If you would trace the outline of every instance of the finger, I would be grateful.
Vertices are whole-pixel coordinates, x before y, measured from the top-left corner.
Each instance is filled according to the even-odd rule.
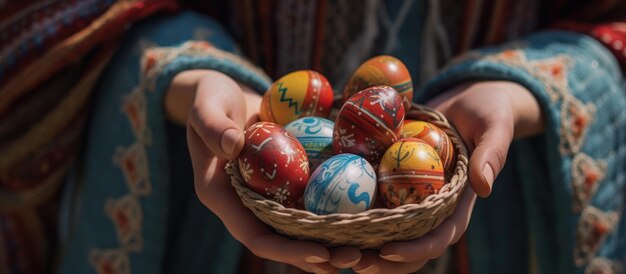
[[[330,252],[331,257],[330,258],[330,264],[338,268],[343,269],[350,268],[357,264],[361,257],[361,252],[357,248],[345,246],[346,247],[341,247],[333,248]]]
[[[306,241],[292,240],[273,233],[262,232],[260,233],[248,233],[241,238],[241,242],[257,256],[271,260],[293,264],[300,264],[304,263],[317,264],[329,262],[330,256],[329,251],[324,247],[318,244]]]
[[[377,253],[368,251],[363,253],[361,260],[353,268],[354,271],[358,273],[368,274],[379,273],[411,273],[416,271],[423,267],[427,262],[427,260],[410,262],[405,263],[403,262],[393,262],[382,259],[375,254]]]
[[[434,230],[424,236],[414,240],[402,242],[392,242],[383,246],[380,251],[380,257],[386,260],[397,262],[407,262],[427,260],[437,258],[444,254],[447,248],[458,241],[466,230],[469,223],[477,195],[471,188],[466,187],[462,194],[453,214]]]
[[[191,127],[188,127],[187,134],[194,172],[195,188],[197,194],[202,203],[219,217],[232,235],[240,241],[258,234],[268,233],[269,231],[266,226],[257,219],[255,215],[242,204],[240,199],[229,183],[229,179],[223,170],[225,165],[225,161],[211,156],[206,147],[203,146],[200,138]]]
[[[426,101],[426,106],[427,106],[443,113],[445,113],[455,101],[454,98],[459,94],[465,90],[470,84],[466,83],[455,87],[453,89],[438,95],[427,102]]]
[[[312,264],[319,264],[317,268],[328,271],[335,269],[328,262],[330,256],[328,250],[321,245],[309,242],[291,240],[275,234],[256,218],[253,213],[244,206],[231,186],[227,183],[229,179],[225,173],[221,171],[224,167],[225,161],[208,155],[199,150],[191,151],[194,167],[194,173],[197,177],[195,186],[197,195],[205,206],[218,216],[232,235],[258,257],[294,265],[306,271],[313,271]],[[188,138],[190,145],[201,142],[200,137],[188,126]],[[207,174],[213,174],[210,178]]]
[[[195,99],[190,113],[189,122],[193,128],[201,138],[206,147],[219,157],[229,159],[234,159],[240,152],[244,142],[243,130],[246,120],[246,110],[245,101],[240,87],[231,79],[227,77],[209,77],[203,79],[199,82]]]
[[[202,140],[191,126],[192,125],[188,124],[186,130],[187,143],[192,161],[192,166],[194,173],[194,182],[204,182],[209,168],[209,163],[214,156],[212,152],[205,146]]]
[[[491,192],[494,180],[502,169],[506,161],[508,150],[513,137],[513,123],[505,118],[497,118],[486,125],[486,130],[479,134],[475,140],[476,147],[471,155],[469,163],[469,180],[470,184],[476,193],[482,197],[487,197]]]
[[[250,87],[243,85],[242,88],[246,104],[246,128],[259,121],[260,119],[259,113],[260,109],[260,106],[262,102],[262,97],[257,92],[252,90]]]

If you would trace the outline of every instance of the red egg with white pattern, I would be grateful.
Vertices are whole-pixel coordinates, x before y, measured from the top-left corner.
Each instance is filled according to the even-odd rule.
[[[420,139],[424,141],[433,147],[443,162],[444,168],[446,171],[451,167],[455,157],[454,152],[454,147],[448,135],[440,128],[428,122],[411,120],[405,120],[402,133],[402,138],[412,137]]]
[[[382,85],[367,88],[357,93],[348,99],[340,110],[336,119],[333,134],[333,150],[337,153],[352,153],[363,157],[371,163],[376,164],[380,159],[387,148],[397,141],[401,133],[405,112],[402,99],[398,93],[391,87]]]
[[[296,201],[302,197],[310,175],[309,164],[306,152],[302,146],[294,136],[279,125],[271,122],[259,122],[244,130],[245,144],[238,158],[239,171],[244,181],[249,188],[267,198],[287,206],[293,206]]]

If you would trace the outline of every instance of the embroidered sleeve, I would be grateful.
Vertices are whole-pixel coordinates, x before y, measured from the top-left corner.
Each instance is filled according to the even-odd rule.
[[[524,165],[516,166],[525,191],[523,195],[535,195],[526,201],[546,200],[540,204],[547,204],[556,215],[549,218],[537,218],[542,224],[535,224],[532,234],[537,238],[548,239],[541,246],[553,245],[553,250],[564,251],[549,259],[539,259],[540,268],[543,260],[551,260],[550,264],[559,264],[558,269],[578,269],[577,273],[588,272],[606,266],[621,265],[626,247],[626,226],[619,218],[624,212],[624,186],[626,166],[626,97],[623,78],[616,60],[610,52],[592,37],[569,32],[551,31],[531,35],[521,41],[497,47],[488,48],[467,54],[454,61],[420,91],[416,94],[421,101],[462,82],[480,80],[507,80],[519,83],[531,91],[541,105],[546,121],[546,127],[539,146],[529,140],[523,140],[517,143],[526,143],[526,150],[516,150],[513,156],[520,161],[546,163],[548,167],[542,167],[548,174],[524,170]],[[550,185],[538,185],[546,181]]]
[[[246,61],[245,59],[233,53],[221,50],[209,43],[204,41],[188,41],[178,47],[156,47],[147,49],[144,54],[141,61],[142,82],[145,87],[151,90],[163,84],[157,81],[169,81],[178,73],[185,70],[194,69],[210,69],[219,71],[244,84],[248,85],[259,93],[263,93],[268,88],[271,83],[271,79],[259,68]]]

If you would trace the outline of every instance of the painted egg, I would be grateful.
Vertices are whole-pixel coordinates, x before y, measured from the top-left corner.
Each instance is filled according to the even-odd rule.
[[[296,120],[286,125],[285,129],[295,136],[304,148],[307,154],[311,170],[313,170],[326,160],[334,155],[332,148],[332,138],[334,123],[330,120],[318,117],[305,117]]]
[[[401,134],[403,138],[410,137],[421,139],[433,147],[438,154],[443,163],[445,171],[446,169],[447,171],[454,161],[454,147],[448,135],[438,127],[430,123],[422,121],[406,120],[405,119],[402,134]]]
[[[257,122],[244,131],[245,144],[238,158],[239,169],[243,179],[249,188],[267,198],[285,205],[290,206],[302,196],[310,175],[309,164],[305,150],[293,135],[278,125],[270,122]]]
[[[401,98],[395,90],[388,86],[373,86],[365,89],[352,96],[341,108],[336,119],[333,135],[333,149],[335,153],[351,153],[359,155],[363,157],[372,163],[376,163],[382,156],[389,146],[396,142],[401,133],[405,113]]]
[[[392,56],[382,55],[370,59],[363,63],[354,73],[344,89],[343,94],[344,98],[348,98],[354,94],[365,88],[377,85],[385,85],[390,86],[397,90],[404,100],[408,103],[412,102],[413,94],[413,88],[411,76],[408,70],[402,61]]]
[[[277,80],[266,92],[262,99],[260,114],[261,120],[276,123],[284,126],[290,122],[302,117],[311,116],[328,117],[333,101],[333,91],[331,86],[327,79],[319,73],[309,70],[300,70],[288,74]]]
[[[406,204],[415,203],[419,203],[427,197],[438,192],[444,184],[444,172],[442,163],[434,149],[423,141],[415,138],[405,138],[393,144],[385,153],[380,163],[378,170],[378,189],[381,194],[381,198],[386,207],[393,208]]]
[[[357,155],[351,154],[340,154],[332,157],[319,166],[312,174],[305,191],[304,198],[304,203],[307,210],[320,215],[335,213],[356,213],[364,211],[370,208],[373,203],[376,192],[376,176],[374,168],[363,158]]]

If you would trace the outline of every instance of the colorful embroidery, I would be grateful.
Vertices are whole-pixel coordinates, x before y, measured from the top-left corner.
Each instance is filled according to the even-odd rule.
[[[151,191],[150,172],[146,148],[151,142],[151,132],[147,122],[147,97],[145,92],[155,90],[156,81],[166,67],[180,56],[210,56],[240,65],[256,73],[270,82],[268,77],[261,71],[236,55],[214,48],[210,43],[202,41],[185,42],[181,47],[166,47],[158,48],[150,41],[140,40],[139,47],[144,53],[141,60],[141,77],[139,85],[122,98],[121,105],[121,111],[127,118],[135,138],[135,142],[127,147],[117,147],[112,161],[121,169],[130,192],[119,198],[108,198],[105,205],[105,212],[115,226],[119,243],[123,248],[103,251],[95,249],[91,251],[90,258],[91,265],[100,273],[131,273],[131,268],[128,252],[141,252],[143,248],[143,237],[142,233],[143,211],[140,198],[149,195]]]
[[[144,143],[149,144],[150,142],[150,137],[148,129],[147,131],[146,118],[146,97],[141,88],[137,87],[130,94],[123,97],[122,110],[126,115],[129,121],[134,133],[136,138],[140,140]]]
[[[572,61],[569,56],[563,55],[558,55],[554,57],[542,60],[531,61],[531,69],[534,69],[533,76],[537,77],[544,85],[544,87],[553,102],[556,101],[560,98],[566,98],[570,97],[570,93],[568,85],[568,74],[573,65],[572,66]]]
[[[124,250],[120,249],[110,249],[108,250],[92,250],[89,255],[89,261],[91,266],[96,270],[98,274],[131,274],[130,262],[128,253]]]
[[[510,49],[497,54],[487,56],[483,59],[523,69],[540,81],[543,85],[544,89],[550,97],[551,101],[555,102],[562,98],[571,97],[568,85],[568,72],[572,65],[572,61],[570,57],[565,55],[559,55],[550,58],[535,60],[528,60],[523,50],[519,49]]]
[[[143,250],[143,238],[141,231],[143,216],[143,211],[138,199],[131,194],[130,194],[119,199],[107,199],[105,206],[105,211],[114,224],[116,229],[119,242],[129,251],[137,252]]]
[[[455,61],[454,63],[470,60],[482,60],[495,62],[522,69],[541,82],[545,91],[548,95],[552,102],[556,103],[561,99],[561,128],[560,149],[562,154],[567,155],[573,155],[579,152],[584,141],[589,126],[594,121],[595,107],[591,104],[584,104],[570,93],[568,78],[568,73],[573,66],[573,62],[569,56],[560,54],[554,57],[529,61],[524,51],[519,48],[524,46],[519,44],[511,44],[508,49],[495,54],[485,55],[475,52],[468,53],[465,57]]]
[[[209,43],[204,41],[190,41],[185,43],[178,47],[157,47],[148,49],[142,57],[141,63],[142,75],[142,86],[149,91],[155,90],[156,80],[165,67],[177,58],[181,56],[189,56],[193,57],[204,56],[210,56],[219,59],[226,60],[231,63],[241,66],[253,72],[271,82],[269,77],[261,70],[235,54],[218,49],[214,47]]]
[[[593,104],[584,104],[574,97],[569,95],[563,102],[561,106],[561,130],[562,136],[560,146],[561,154],[572,154],[579,153],[590,125],[594,119],[595,107]]]
[[[10,71],[34,53],[42,51],[46,45],[52,45],[83,28],[84,24],[92,22],[99,15],[108,9],[115,2],[111,0],[87,0],[70,2],[55,0],[50,1],[38,1],[42,3],[14,4],[7,6],[8,10],[18,10],[22,12],[14,12],[0,23],[0,60],[0,80],[6,75],[2,73]],[[15,6],[31,5],[29,9],[19,8]]]
[[[127,184],[131,192],[132,193],[138,196],[147,196],[151,190],[151,186],[149,176],[149,171],[148,160],[145,149],[145,144],[138,142],[127,148],[121,147],[117,148],[114,158],[114,163],[119,166],[123,173]]]
[[[606,167],[606,163],[596,161],[587,155],[579,152],[574,158],[572,162],[572,175],[573,197],[573,212],[578,213],[591,202],[591,200],[604,176]]]
[[[575,249],[573,253],[575,264],[580,267],[589,263],[585,273],[617,273],[613,264],[608,264],[602,260],[593,258],[609,233],[613,231],[619,219],[618,213],[612,212],[604,212],[590,205],[596,190],[604,177],[606,166],[606,162],[596,160],[581,152],[587,133],[595,118],[596,108],[592,103],[585,104],[573,95],[569,87],[568,74],[575,62],[568,56],[560,54],[553,57],[529,61],[523,49],[525,45],[511,44],[508,49],[498,53],[485,55],[478,52],[470,52],[463,59],[455,61],[456,64],[467,60],[488,61],[506,65],[524,70],[531,76],[541,82],[542,86],[552,103],[560,103],[560,141],[559,148],[562,155],[572,157],[572,209],[574,213],[582,212],[578,226]],[[596,69],[599,62],[592,60],[591,66]],[[593,76],[589,76],[583,84],[587,84]]]
[[[608,234],[612,232],[617,224],[619,217],[617,213],[612,211],[608,212],[604,212],[599,209],[592,206],[589,206],[584,209],[580,218],[576,239],[576,245],[574,249],[574,261],[576,265],[580,267],[589,262],[596,254],[596,253],[608,235]]]
[[[596,257],[592,259],[588,265],[585,270],[585,274],[613,274],[624,273],[623,266],[620,262],[616,261],[612,261],[608,259]]]

